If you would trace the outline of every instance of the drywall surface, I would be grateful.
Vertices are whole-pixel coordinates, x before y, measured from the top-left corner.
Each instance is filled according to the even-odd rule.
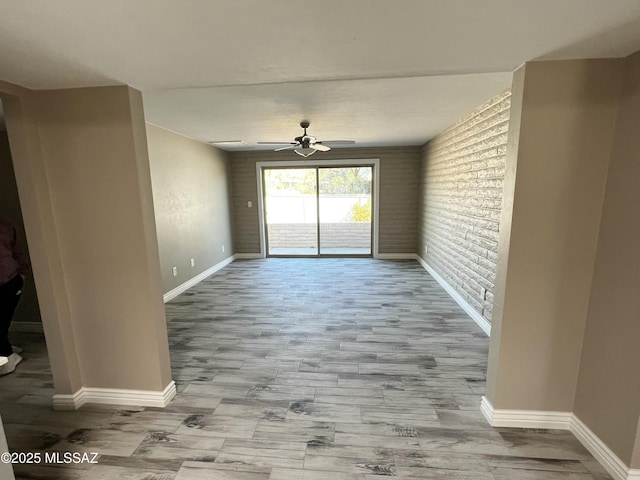
[[[155,215],[156,220],[163,288],[166,293],[229,257],[234,253],[232,225],[229,158],[226,152],[158,127],[147,124],[147,130]],[[174,266],[177,270],[177,276],[172,275]],[[190,266],[193,258],[195,266]]]
[[[625,69],[603,206],[598,245],[575,403],[575,414],[626,463],[634,468],[640,468],[639,459],[632,465],[632,455],[636,439],[640,408],[640,276],[640,138],[637,131],[640,124],[640,53],[625,59]]]
[[[504,238],[509,251],[500,248],[496,282],[494,321],[499,332],[496,338],[492,335],[487,396],[496,409],[509,409],[571,412],[573,408],[599,230],[601,212],[617,110],[621,71],[621,60],[582,60],[528,63],[514,77],[511,117],[517,143],[508,140],[506,175],[504,201],[512,218],[502,218],[511,228],[501,226],[500,243]]]

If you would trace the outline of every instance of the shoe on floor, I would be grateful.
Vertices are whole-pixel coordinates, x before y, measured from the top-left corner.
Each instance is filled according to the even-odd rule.
[[[16,353],[12,353],[9,357],[4,357],[9,361],[4,365],[0,366],[0,376],[11,373],[15,370],[16,366],[24,359],[20,355]]]
[[[18,354],[22,353],[23,349],[14,345],[12,345],[12,347],[13,353],[17,353]]]
[[[0,356],[0,366],[3,366],[7,364],[8,362],[8,357]]]

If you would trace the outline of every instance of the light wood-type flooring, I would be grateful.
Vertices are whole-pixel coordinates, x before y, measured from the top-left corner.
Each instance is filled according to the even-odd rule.
[[[99,452],[97,465],[15,465],[16,478],[27,480],[372,480],[393,477],[412,479],[532,480],[602,480],[610,478],[571,434],[565,431],[496,429],[488,426],[479,409],[485,381],[489,339],[416,261],[334,259],[274,259],[236,261],[166,305],[172,367],[179,394],[166,409],[86,406],[75,412],[55,412],[50,407],[53,388],[44,342],[38,335],[15,335],[26,357],[15,373],[0,378],[0,407],[11,451],[31,452]]]

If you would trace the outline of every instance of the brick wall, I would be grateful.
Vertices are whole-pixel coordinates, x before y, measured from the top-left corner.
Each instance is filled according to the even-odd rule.
[[[416,247],[418,210],[418,199],[421,147],[390,147],[388,148],[363,148],[333,149],[328,152],[318,153],[307,160],[312,167],[316,156],[318,160],[380,158],[379,227],[379,253],[416,253]],[[256,163],[260,161],[282,161],[301,160],[296,154],[290,151],[280,152],[236,152],[231,154],[231,171],[234,219],[234,237],[235,253],[256,253],[260,252],[256,168]],[[248,201],[253,201],[253,207],[246,206]]]
[[[475,309],[487,320],[491,321],[498,241],[498,232],[502,203],[507,135],[509,124],[510,90],[491,100],[429,142],[423,149],[421,174],[420,207],[418,226],[418,253],[432,267]]]

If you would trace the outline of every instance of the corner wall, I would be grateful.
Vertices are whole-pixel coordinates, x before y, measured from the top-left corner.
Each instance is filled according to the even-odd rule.
[[[505,225],[501,232],[494,314],[494,326],[500,333],[491,336],[487,389],[487,396],[496,409],[569,412],[573,409],[583,336],[589,302],[602,205],[618,104],[622,60],[577,60],[528,63],[514,75],[512,106],[512,123],[507,154],[507,169],[509,178],[505,180]]]
[[[470,305],[490,323],[492,317],[493,295],[498,247],[498,232],[502,202],[507,134],[509,127],[510,91],[506,91],[490,100],[425,145],[422,152],[420,198],[417,247],[419,255]]]
[[[640,407],[640,144],[640,52],[625,60],[625,70],[608,174],[590,299],[575,402],[575,414],[627,464],[636,469],[640,468],[640,433],[639,429]],[[632,459],[635,444],[636,457]]]
[[[232,224],[229,155],[224,151],[147,123],[147,131],[153,195],[163,288],[165,294],[232,256],[234,252]],[[178,275],[174,277],[171,270],[175,265]],[[190,259],[195,259],[195,267],[191,266]]]
[[[89,399],[101,403],[128,400],[127,404],[164,405],[176,391],[171,377],[150,179],[141,93],[125,86],[43,91],[34,91],[0,82],[21,205],[27,234],[55,387],[54,403],[61,408],[76,408]]]
[[[58,240],[60,257],[71,313],[71,323],[84,387],[159,391],[164,389],[171,380],[168,356],[168,345],[161,288],[147,149],[140,93],[127,87],[103,87],[33,92],[37,105],[39,131]]]
[[[398,147],[396,148],[369,148],[339,149],[335,148],[328,152],[315,153],[319,159],[326,160],[380,158],[379,187],[379,253],[416,253],[417,203],[419,176],[420,147]],[[260,253],[260,231],[257,193],[256,163],[260,161],[282,161],[301,160],[294,152],[239,152],[231,154],[231,164],[236,253]],[[308,163],[313,166],[314,157],[308,157]],[[249,200],[254,204],[250,209],[246,204]]]

